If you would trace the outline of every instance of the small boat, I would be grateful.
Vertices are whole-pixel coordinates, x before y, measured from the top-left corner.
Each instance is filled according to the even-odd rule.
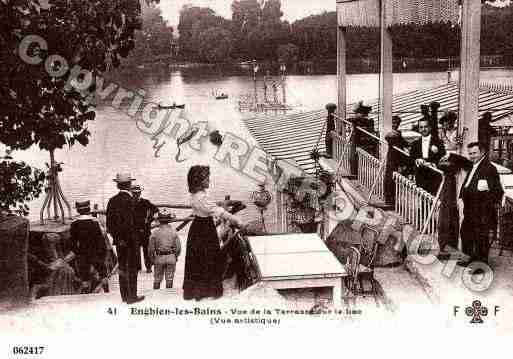
[[[185,104],[176,105],[174,102],[173,105],[166,105],[158,104],[157,108],[158,107],[160,109],[184,109],[185,105]]]
[[[228,95],[223,93],[222,94],[215,96],[216,100],[227,99],[228,97]]]
[[[216,100],[226,99],[228,98],[228,94],[222,93],[224,92],[220,92],[217,90],[213,91],[212,90],[212,95],[214,96]]]

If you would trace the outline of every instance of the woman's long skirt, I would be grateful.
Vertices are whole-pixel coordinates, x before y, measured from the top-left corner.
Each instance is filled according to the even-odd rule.
[[[219,240],[215,225],[212,217],[195,217],[189,231],[188,235],[186,251],[184,281],[183,286],[184,296],[184,300],[199,299],[207,297],[221,297],[223,293],[222,277],[223,259],[221,253]]]
[[[457,185],[456,178],[457,166],[453,163],[441,161],[439,165],[445,174],[445,182],[441,194],[439,216],[438,221],[439,229],[438,227],[439,236],[438,240],[441,251],[446,251],[446,245],[450,246],[454,250],[458,250],[459,222],[459,212],[457,202]]]

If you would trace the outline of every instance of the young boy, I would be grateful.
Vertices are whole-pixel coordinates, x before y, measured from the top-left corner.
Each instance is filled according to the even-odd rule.
[[[172,288],[176,263],[181,252],[181,245],[180,240],[175,230],[170,224],[174,217],[171,213],[167,213],[162,210],[158,216],[159,226],[150,236],[148,247],[148,253],[154,266],[154,289],[159,289],[164,275],[166,280],[166,288]]]

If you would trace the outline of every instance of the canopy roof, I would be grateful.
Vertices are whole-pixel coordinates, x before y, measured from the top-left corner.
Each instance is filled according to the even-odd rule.
[[[399,24],[423,24],[439,22],[445,22],[458,23],[459,19],[459,0],[384,0],[385,16],[385,26],[389,26]],[[337,0],[337,4],[338,26],[353,26],[376,27],[380,26],[380,20],[379,1],[375,0]]]

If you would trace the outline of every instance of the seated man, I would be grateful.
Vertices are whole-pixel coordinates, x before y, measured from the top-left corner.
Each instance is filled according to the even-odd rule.
[[[441,158],[445,155],[446,152],[443,143],[439,139],[435,138],[431,135],[431,127],[429,121],[425,119],[421,119],[419,122],[419,131],[421,134],[421,138],[413,142],[411,147],[410,156],[411,160],[414,161],[415,169],[415,180],[417,185],[433,195],[435,195],[441,182],[441,177],[435,172],[425,166],[436,166]]]
[[[107,272],[105,262],[107,253],[106,234],[98,220],[91,215],[90,201],[76,202],[76,209],[79,215],[71,224],[70,229],[70,249],[75,258],[78,277],[82,280],[82,292],[87,293],[93,291],[94,277],[92,270],[94,269],[98,272],[105,292],[109,291],[107,279]]]

